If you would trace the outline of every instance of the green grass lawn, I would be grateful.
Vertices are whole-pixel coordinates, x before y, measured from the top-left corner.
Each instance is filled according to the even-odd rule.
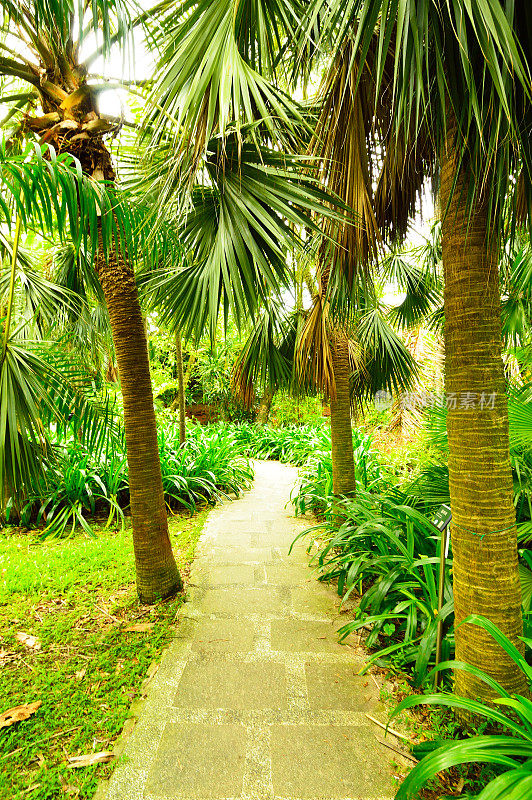
[[[95,540],[81,535],[69,540],[40,542],[33,533],[12,533],[7,529],[0,533],[0,714],[18,705],[41,702],[40,708],[28,719],[0,729],[0,799],[57,800],[61,798],[92,798],[99,778],[110,774],[112,763],[71,769],[67,758],[112,749],[112,743],[122,729],[131,702],[138,696],[149,665],[160,658],[161,651],[171,638],[181,597],[150,606],[141,606],[136,598],[131,532],[101,532]],[[180,568],[185,577],[208,510],[204,510],[194,517],[175,516],[170,519],[171,535]],[[126,626],[142,625],[142,631],[125,632]],[[38,641],[25,640],[23,633]]]

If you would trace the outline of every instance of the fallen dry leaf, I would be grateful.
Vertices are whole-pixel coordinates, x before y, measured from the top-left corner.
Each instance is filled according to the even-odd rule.
[[[15,635],[17,640],[22,644],[24,644],[29,650],[39,651],[43,648],[37,637],[18,631]]]
[[[69,765],[72,768],[91,766],[95,764],[108,762],[113,759],[114,755],[112,751],[103,751],[95,753],[80,756],[68,757]]]
[[[33,703],[14,707],[4,712],[0,716],[0,729],[27,719],[33,714],[34,714],[43,702],[39,700]]]
[[[78,787],[72,784],[68,783],[62,775],[59,775],[59,780],[64,793],[75,796],[79,795],[80,791],[80,787]]]
[[[42,753],[37,753],[35,757],[32,759],[32,763],[37,763],[38,767],[42,767],[45,766],[45,761],[44,757]]]
[[[12,653],[8,651],[0,649],[0,664],[9,662],[15,660],[21,656],[16,653]]]
[[[146,632],[152,629],[155,623],[137,623],[124,628],[124,632]]]
[[[75,673],[75,677],[77,681],[81,681],[85,676],[88,669],[84,668]]]

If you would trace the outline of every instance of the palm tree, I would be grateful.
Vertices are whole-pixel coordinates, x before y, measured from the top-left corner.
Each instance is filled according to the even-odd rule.
[[[390,310],[383,306],[375,289],[366,281],[361,288],[357,311],[343,328],[333,323],[332,335],[325,311],[320,316],[320,324],[325,328],[324,347],[310,325],[311,346],[307,348],[301,341],[307,330],[305,323],[299,332],[299,316],[311,318],[315,314],[316,304],[308,311],[283,313],[278,304],[270,303],[254,326],[235,365],[233,380],[234,388],[246,404],[251,404],[255,387],[260,387],[267,393],[283,387],[299,393],[324,391],[331,395],[331,434],[334,493],[339,495],[351,493],[355,488],[353,449],[351,429],[351,408],[355,408],[362,412],[378,390],[403,390],[409,386],[417,368],[407,349],[390,324],[389,318],[396,309]],[[334,356],[329,359],[333,367],[329,368],[308,352],[318,339],[320,356],[340,340],[338,348],[341,360]],[[336,393],[333,397],[330,385],[324,384],[323,376],[334,371]],[[412,287],[406,298],[412,303],[412,294],[419,295],[419,286]],[[343,440],[341,434],[348,430],[348,436]],[[336,406],[333,419],[333,402]]]
[[[98,0],[89,4],[79,4],[71,0],[1,0],[2,26],[6,39],[0,64],[0,74],[16,86],[22,80],[25,84],[24,90],[13,95],[21,132],[53,147],[56,154],[67,153],[76,157],[85,175],[111,185],[116,177],[110,154],[104,140],[105,135],[116,129],[116,121],[105,120],[98,112],[97,93],[87,78],[87,65],[93,60],[80,61],[80,46],[90,33],[98,33],[103,42],[100,52],[108,53],[113,41],[126,41],[131,20],[124,0]],[[142,601],[151,602],[176,592],[182,585],[170,544],[162,484],[146,337],[131,260],[122,230],[116,233],[110,247],[103,240],[100,228],[97,234],[100,245],[95,253],[93,267],[101,284],[109,314],[122,390],[138,593]],[[111,31],[111,19],[116,29]]]
[[[491,0],[440,3],[436,0],[352,0],[340,3],[315,0],[308,8],[301,30],[301,51],[307,53],[309,37],[319,49],[341,55],[349,42],[355,57],[348,62],[354,71],[354,86],[360,85],[366,69],[372,73],[377,97],[389,99],[388,116],[393,122],[383,143],[384,158],[374,207],[379,228],[394,237],[403,235],[424,176],[432,176],[439,167],[445,311],[446,390],[449,404],[448,427],[456,620],[459,624],[470,612],[485,615],[517,645],[522,631],[520,592],[517,567],[517,547],[508,442],[508,417],[502,360],[498,260],[504,209],[508,201],[513,213],[523,219],[530,211],[530,122],[532,114],[530,83],[532,12],[530,4]],[[510,691],[525,690],[522,674],[483,629],[458,625],[456,633],[457,658],[485,670]],[[471,673],[457,674],[457,692],[466,696],[489,696],[491,690]],[[366,124],[378,131],[380,115],[377,102]],[[463,399],[475,397],[474,405]]]
[[[228,175],[226,141],[230,142],[233,163],[272,157],[272,144],[286,153],[285,172],[269,173],[268,189],[276,194],[272,209],[264,201],[273,196],[255,184],[253,198],[231,189],[231,199],[238,211],[233,220],[221,218],[217,240],[211,243],[217,260],[215,277],[212,262],[203,270],[213,288],[207,304],[218,309],[220,299],[230,301],[237,324],[245,305],[253,317],[259,298],[265,299],[264,289],[274,294],[287,282],[287,267],[272,250],[273,229],[271,223],[280,214],[294,224],[294,204],[323,218],[336,203],[331,193],[321,193],[321,208],[315,204],[316,192],[309,193],[310,179],[306,175],[306,191],[295,198],[293,178],[305,163],[310,173],[315,173],[318,165],[306,159],[297,164],[287,153],[304,153],[312,134],[312,125],[305,121],[303,110],[270,80],[275,74],[275,63],[283,41],[297,17],[287,3],[285,12],[278,3],[261,2],[259,14],[254,7],[231,0],[197,3],[190,18],[185,5],[164,1],[152,11],[163,31],[158,76],[152,96],[148,127],[154,143],[164,143],[167,155],[162,173],[158,165],[151,169],[152,180],[157,175],[159,209],[178,205],[177,212],[186,206],[186,196],[207,162],[211,180],[214,161],[218,194],[227,203],[234,166]],[[340,493],[354,491],[354,472],[348,387],[347,354],[344,341],[339,333],[333,346],[327,343],[325,361],[331,358],[329,382],[336,484]],[[251,251],[254,276],[243,258],[251,241],[260,242],[252,228],[243,248],[233,247],[231,223],[237,225],[239,215],[249,223],[260,208],[255,224],[260,222],[263,254]],[[188,318],[204,322],[204,312],[192,313],[198,298],[207,296],[204,287],[189,287]],[[300,243],[283,223],[282,234],[283,251]],[[298,226],[317,232],[316,222],[298,214]],[[198,260],[199,240],[192,243],[192,261]],[[235,144],[244,141],[246,145],[234,159]],[[211,149],[216,136],[219,142],[215,159]],[[174,140],[169,151],[166,141],[170,136]],[[207,242],[203,234],[202,251]],[[266,394],[265,410],[270,399]]]

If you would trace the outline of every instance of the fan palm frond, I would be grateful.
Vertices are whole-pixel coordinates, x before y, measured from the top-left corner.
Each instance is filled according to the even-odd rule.
[[[232,388],[248,408],[252,403],[256,388],[276,390],[290,385],[293,362],[293,348],[291,352],[288,340],[295,327],[293,315],[287,316],[275,303],[271,303],[257,319],[249,336],[233,367],[232,380]]]
[[[296,22],[291,5],[287,0],[214,0],[171,2],[167,0],[153,9],[162,32],[162,56],[158,66],[158,77],[150,101],[149,125],[153,127],[155,139],[159,143],[170,125],[177,139],[177,147],[193,151],[194,173],[213,135],[224,137],[231,126],[251,125],[261,118],[273,141],[279,136],[279,123],[290,128],[296,118],[302,124],[302,116],[292,99],[264,77],[266,71],[273,72],[278,50],[282,40]]]
[[[58,436],[69,432],[83,440],[95,452],[115,429],[110,402],[99,398],[94,389],[92,377],[72,354],[68,354],[57,347],[53,348],[18,339],[19,330],[15,330],[8,342],[0,367],[0,441],[4,444],[0,450],[0,509],[9,493],[22,497],[42,471],[43,462],[54,457],[53,430]]]
[[[246,319],[254,318],[261,304],[278,294],[279,288],[289,284],[290,274],[286,258],[287,251],[299,247],[298,229],[318,230],[318,225],[311,215],[320,214],[332,197],[321,189],[315,177],[310,173],[308,160],[287,156],[265,147],[258,153],[254,145],[247,141],[240,143],[235,135],[223,142],[218,138],[210,144],[205,184],[195,188],[191,198],[192,206],[180,234],[181,242],[187,253],[188,265],[146,279],[163,300],[161,311],[163,324],[178,327],[187,335],[201,336],[206,327],[215,330],[221,307],[225,317],[232,312],[238,326]]]

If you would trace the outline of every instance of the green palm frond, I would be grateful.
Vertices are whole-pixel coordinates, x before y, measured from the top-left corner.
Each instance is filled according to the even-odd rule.
[[[27,324],[25,334],[31,339],[32,331],[40,338],[46,336],[48,330],[52,325],[57,324],[59,318],[66,313],[76,317],[80,315],[82,299],[71,291],[45,278],[36,268],[18,266],[15,287],[18,297],[18,314]],[[7,293],[9,282],[9,272],[0,272],[0,298]]]
[[[421,323],[443,300],[442,286],[438,280],[421,266],[400,254],[391,254],[383,260],[379,266],[379,272],[382,279],[393,285],[400,292],[404,292],[405,296],[402,302],[391,309],[390,314],[391,320],[401,328],[413,327]]]
[[[48,262],[48,273],[50,278],[59,286],[86,302],[92,297],[103,303],[104,301],[103,290],[95,272],[90,254],[83,246],[76,248],[71,241],[66,241],[51,252]]]
[[[529,384],[522,387],[511,387],[509,397],[508,408],[510,431],[510,441],[512,447],[524,447],[529,448],[532,444],[532,386]]]
[[[277,304],[271,302],[257,319],[243,348],[234,365],[232,377],[232,386],[235,392],[247,406],[251,405],[255,390],[259,387],[275,390],[290,385],[293,366],[293,342],[291,349],[289,340],[294,338],[295,324],[294,316],[283,313]]]
[[[16,30],[15,26],[20,25],[31,44],[43,57],[46,52],[70,55],[75,45],[81,45],[95,31],[100,33],[100,50],[106,56],[115,42],[125,45],[130,35],[132,22],[132,12],[138,5],[130,0],[1,0],[0,9],[3,24],[6,28],[11,24],[10,33]],[[24,59],[19,59],[22,65],[29,63]],[[2,66],[0,59],[0,71]]]
[[[359,374],[354,372],[352,390],[361,400],[366,400],[380,390],[386,390],[397,393],[409,387],[417,372],[417,365],[405,344],[387,320],[383,310],[376,304],[367,308],[357,321],[355,337],[364,355],[364,370]]]
[[[31,482],[33,476],[41,470],[41,461],[51,451],[40,419],[40,408],[48,403],[44,388],[45,380],[35,382],[34,377],[40,373],[43,379],[47,371],[44,365],[36,355],[9,341],[0,368],[0,440],[3,445],[0,449],[0,507],[3,507],[7,494],[19,493],[25,485]]]
[[[42,471],[44,463],[54,457],[52,430],[59,436],[69,432],[76,437],[80,435],[87,446],[96,452],[103,442],[115,429],[110,401],[100,399],[94,389],[92,376],[76,357],[60,349],[19,339],[17,329],[7,343],[5,355],[0,366],[0,440],[3,445],[0,449],[0,508],[10,493],[22,497]]]
[[[471,208],[480,196],[487,198],[494,229],[502,216],[507,197],[519,193],[520,203],[530,214],[531,158],[530,124],[531,120],[532,9],[528,3],[515,4],[512,0],[448,0],[444,3],[432,0],[314,0],[307,7],[298,32],[301,52],[307,50],[311,40],[318,54],[340,54],[348,41],[352,41],[353,63],[356,55],[359,83],[365,79],[364,70],[370,65],[375,82],[375,94],[392,96],[389,135],[383,145],[393,159],[392,168],[385,171],[396,178],[386,180],[382,206],[392,210],[380,223],[394,236],[394,230],[404,231],[404,209],[412,203],[400,201],[405,185],[412,183],[411,198],[419,188],[422,177],[433,174],[433,161],[443,148],[451,118],[455,119],[458,135],[456,142],[457,164],[464,166],[471,180],[465,201]],[[374,112],[376,126],[379,119],[377,106]],[[417,162],[417,178],[411,168]]]
[[[194,151],[194,163],[198,162],[213,135],[225,136],[230,126],[249,125],[261,119],[273,140],[278,139],[278,122],[290,128],[294,119],[304,120],[292,99],[264,77],[265,72],[273,72],[279,46],[296,21],[290,3],[285,0],[213,0],[183,0],[177,3],[167,0],[155,7],[153,13],[162,31],[162,56],[157,69],[158,77],[152,94],[149,122],[159,143],[169,125],[184,148]]]
[[[135,245],[135,233],[138,223],[132,211],[113,188],[94,181],[83,175],[79,162],[68,154],[57,155],[53,149],[44,145],[40,147],[31,143],[19,154],[12,154],[3,139],[0,143],[0,217],[10,226],[14,213],[19,215],[24,228],[35,228],[44,234],[57,232],[62,239],[71,239],[77,247],[81,244],[92,254],[98,245],[98,232],[101,231],[101,242],[106,254],[113,242],[120,241],[124,247],[127,241],[131,250]]]
[[[321,214],[332,197],[321,189],[310,168],[309,160],[291,157],[265,147],[258,153],[254,145],[233,135],[224,142],[217,138],[210,144],[204,184],[195,188],[191,198],[192,207],[180,232],[181,243],[187,252],[188,265],[148,278],[151,289],[158,292],[163,302],[161,306],[162,323],[181,328],[185,334],[199,337],[206,327],[215,330],[221,307],[226,319],[230,310],[239,326],[247,319],[255,317],[261,303],[278,294],[279,288],[289,284],[290,276],[286,254],[300,246],[297,230],[317,231],[318,227],[311,215]]]

